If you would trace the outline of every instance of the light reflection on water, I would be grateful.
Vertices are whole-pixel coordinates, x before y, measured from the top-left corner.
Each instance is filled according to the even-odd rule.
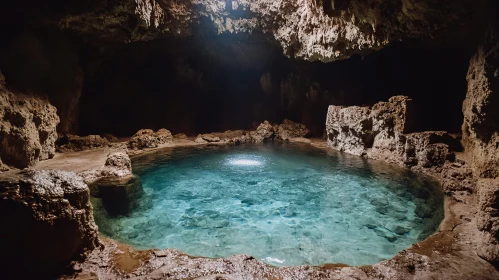
[[[433,233],[443,217],[443,196],[436,182],[425,176],[416,174],[397,167],[335,152],[316,149],[308,145],[287,144],[283,145],[250,145],[246,146],[173,149],[135,159],[133,164],[135,173],[140,176],[145,194],[137,200],[138,206],[127,216],[111,217],[100,207],[99,201],[95,201],[95,215],[100,231],[123,242],[142,248],[176,248],[189,254],[210,257],[225,257],[235,254],[249,254],[265,262],[279,266],[333,263],[345,263],[351,265],[371,264],[391,257],[401,250]]]

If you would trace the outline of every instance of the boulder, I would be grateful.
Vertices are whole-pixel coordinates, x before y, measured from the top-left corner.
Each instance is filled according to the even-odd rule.
[[[175,139],[186,139],[188,138],[186,134],[182,133],[177,133],[179,134],[176,134],[172,137]]]
[[[199,134],[195,141],[197,143],[203,144],[210,143],[223,143],[227,144],[231,143],[235,144],[248,143],[254,142],[252,138],[248,132],[241,130],[228,130],[224,132],[218,132],[207,134]]]
[[[129,140],[128,144],[128,148],[133,149],[155,148],[160,145],[172,142],[173,140],[172,133],[168,130],[163,128],[159,130],[155,133],[152,129],[141,129]]]
[[[411,128],[411,118],[412,114],[411,99],[403,96],[394,96],[387,102],[379,102],[370,108],[355,106],[348,107],[338,106],[329,106],[326,123],[327,141],[329,146],[343,152],[398,164],[409,167],[423,167],[428,168],[436,166],[441,167],[447,161],[453,161],[455,157],[452,151],[459,143],[446,132],[435,132],[407,133]]]
[[[276,137],[282,140],[286,140],[290,138],[294,138],[303,137],[307,136],[310,132],[305,126],[305,125],[291,121],[292,120],[285,119],[282,124],[278,125],[275,129],[274,127]]]
[[[56,113],[56,108],[45,99],[38,97],[21,94],[14,94],[8,90],[2,85],[0,85],[0,158],[4,164],[18,168],[23,168],[34,165],[41,160],[45,160],[51,158],[55,155],[55,144],[57,137],[56,127],[59,122],[59,118]]]
[[[72,172],[52,170],[27,170],[19,175],[0,178],[0,212],[9,214],[0,215],[0,223],[2,227],[0,237],[6,241],[0,243],[0,258],[4,267],[10,269],[22,268],[21,272],[26,271],[34,272],[38,271],[45,272],[65,266],[72,260],[80,257],[83,253],[96,247],[99,243],[96,224],[94,222],[92,206],[89,199],[89,190],[87,186],[79,176]]]
[[[132,170],[131,161],[126,151],[121,150],[117,150],[112,152],[108,154],[105,164],[101,168],[88,170],[82,172],[78,174],[84,179],[85,183],[89,184],[103,178],[121,178],[133,175],[132,174]]]
[[[258,126],[255,132],[251,133],[253,134],[251,135],[255,142],[260,143],[258,142],[263,142],[269,140],[273,140],[275,135],[274,127],[267,121],[266,120]]]
[[[119,142],[118,138],[113,135],[109,133],[105,133],[100,135],[101,137],[107,139],[110,143],[114,143]]]
[[[105,147],[111,146],[109,140],[98,135],[79,136],[75,135],[67,134],[59,139],[58,138],[57,144],[58,144],[57,148],[57,152],[65,153],[66,152],[74,152],[88,150]]]

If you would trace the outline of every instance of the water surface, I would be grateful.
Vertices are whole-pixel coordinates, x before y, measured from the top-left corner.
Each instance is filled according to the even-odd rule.
[[[109,216],[96,200],[96,220],[102,233],[120,241],[141,248],[175,248],[192,255],[211,257],[225,257],[235,254],[249,254],[272,265],[319,265],[327,263],[343,263],[351,265],[372,264],[391,257],[401,250],[427,237],[435,231],[443,217],[443,196],[437,183],[428,177],[386,164],[340,153],[313,148],[309,145],[290,144],[173,149],[135,159],[133,163],[134,171],[142,181],[144,193],[138,200],[136,208],[125,216]]]

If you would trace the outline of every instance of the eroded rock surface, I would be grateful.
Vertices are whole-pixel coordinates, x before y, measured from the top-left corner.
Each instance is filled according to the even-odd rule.
[[[291,138],[298,138],[307,136],[310,132],[305,126],[305,125],[291,121],[292,120],[285,119],[282,124],[279,125],[273,128],[278,139],[287,140]]]
[[[57,138],[56,126],[59,122],[59,118],[56,112],[56,108],[45,99],[38,97],[21,94],[14,94],[2,85],[0,85],[0,159],[4,164],[18,168],[23,168],[34,165],[41,160],[45,160],[51,158],[55,155],[55,142]]]
[[[128,144],[128,148],[133,149],[155,148],[162,144],[169,143],[173,141],[173,137],[170,131],[166,129],[161,129],[156,132],[150,129],[141,129],[129,140]]]
[[[68,152],[74,152],[81,151],[98,148],[107,147],[110,145],[109,140],[98,135],[94,135],[82,136],[68,134],[57,140],[59,144],[56,151],[61,153]]]
[[[94,249],[98,244],[97,226],[95,225],[89,197],[89,190],[87,186],[79,176],[72,172],[49,170],[36,171],[29,170],[18,175],[0,177],[0,211],[5,214],[0,215],[1,232],[0,237],[5,241],[0,243],[0,253],[3,267],[8,269],[23,268],[18,274],[40,270],[46,272],[66,265],[72,260],[78,257],[87,250]]]
[[[422,167],[429,168],[435,166],[442,167],[446,161],[453,161],[455,157],[453,151],[458,145],[457,141],[446,132],[432,132],[410,133],[412,113],[410,98],[402,96],[391,97],[388,102],[379,102],[370,108],[355,106],[347,107],[330,105],[327,116],[326,127],[329,146],[341,151],[356,155],[389,162],[409,167]]]
[[[195,32],[197,24],[212,24],[219,33],[261,32],[268,35],[280,44],[286,55],[303,59],[329,61],[347,58],[356,53],[361,53],[387,45],[392,40],[414,37],[435,37],[443,34],[449,30],[461,30],[478,18],[484,1],[461,0],[457,1],[434,1],[426,0],[417,2],[401,0],[394,1],[378,0],[368,2],[352,0],[348,1],[305,0],[301,1],[279,0],[240,0],[236,1],[204,0],[170,1],[144,0],[96,3],[83,6],[76,5],[72,8],[73,14],[63,16],[58,23],[61,27],[72,29],[91,36],[124,41],[147,40],[164,34],[189,35]]]
[[[499,264],[499,188],[498,180],[499,174],[499,41],[499,25],[496,14],[494,13],[493,22],[487,32],[485,40],[471,60],[467,77],[468,83],[468,89],[466,98],[463,104],[464,123],[462,128],[463,134],[462,141],[469,161],[475,175],[478,179],[477,187],[478,197],[478,214],[477,224],[480,231],[478,250],[478,255],[488,261]]]

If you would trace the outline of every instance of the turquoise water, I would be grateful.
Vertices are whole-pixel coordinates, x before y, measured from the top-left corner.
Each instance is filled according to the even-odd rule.
[[[143,185],[143,195],[136,198],[136,207],[128,215],[112,217],[95,201],[95,216],[101,232],[120,241],[142,248],[175,248],[192,255],[210,257],[225,257],[235,254],[248,254],[270,264],[280,266],[334,263],[354,265],[372,264],[392,257],[398,252],[427,237],[435,231],[443,217],[443,196],[436,182],[427,177],[385,164],[335,152],[317,149],[307,145],[284,144],[280,145],[266,145],[196,148],[168,150],[134,160],[133,166]]]

